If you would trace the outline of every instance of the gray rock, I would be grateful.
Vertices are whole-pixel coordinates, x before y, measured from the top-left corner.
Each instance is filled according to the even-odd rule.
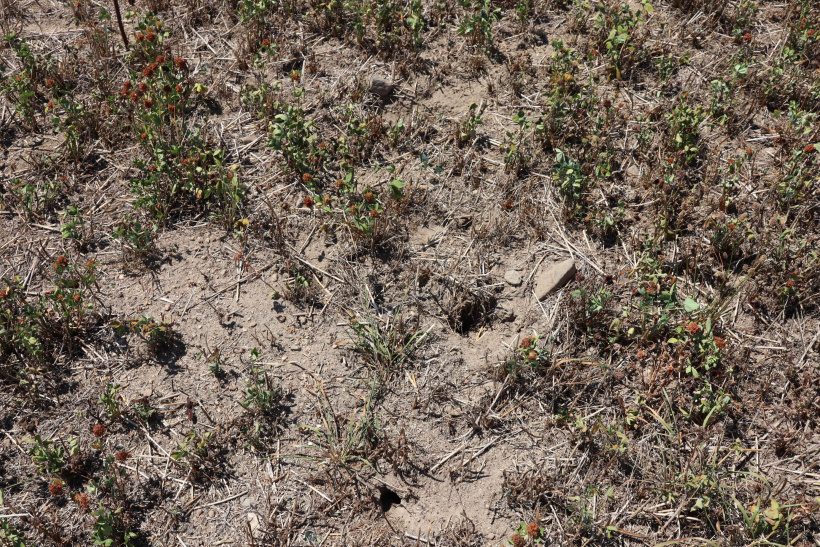
[[[260,529],[260,523],[259,516],[252,512],[247,514],[248,526],[249,524],[251,535],[252,533],[255,537],[259,531],[260,533],[259,527]]]
[[[519,270],[507,270],[504,274],[504,281],[510,285],[514,287],[520,286],[523,281],[523,273]]]
[[[392,93],[394,87],[393,84],[386,80],[375,76],[372,76],[370,82],[370,86],[369,91],[381,97],[385,97]]]
[[[641,175],[641,170],[639,166],[635,165],[631,165],[626,168],[626,174],[629,179],[639,179]]]
[[[758,155],[759,158],[764,158],[762,159],[767,160],[778,157],[778,150],[773,147],[768,147],[762,149]]]
[[[504,307],[498,307],[495,311],[495,316],[497,320],[504,323],[513,322],[516,317],[514,311],[511,310]]]
[[[568,259],[561,262],[556,263],[541,272],[537,275],[534,292],[538,300],[543,300],[550,293],[562,287],[572,279],[576,272],[576,267],[572,259]]]

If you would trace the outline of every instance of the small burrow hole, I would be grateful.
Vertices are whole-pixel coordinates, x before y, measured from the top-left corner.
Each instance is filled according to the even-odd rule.
[[[391,489],[384,486],[379,486],[379,503],[380,507],[383,512],[388,512],[394,505],[401,504],[401,497]]]

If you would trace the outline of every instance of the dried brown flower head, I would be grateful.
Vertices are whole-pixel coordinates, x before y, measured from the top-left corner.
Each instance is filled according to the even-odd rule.
[[[90,498],[88,494],[84,493],[76,493],[73,497],[73,501],[78,504],[82,511],[88,511],[90,503]]]
[[[50,485],[48,489],[51,495],[55,497],[60,497],[63,493],[63,483],[58,480],[54,480]]]
[[[95,424],[92,430],[94,436],[99,438],[105,435],[106,431],[106,427],[104,425],[100,424]]]

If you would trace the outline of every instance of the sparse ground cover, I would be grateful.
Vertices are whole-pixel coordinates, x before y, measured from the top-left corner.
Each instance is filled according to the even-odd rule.
[[[820,502],[820,292],[819,204],[820,10],[815,2],[506,0],[140,0],[125,2],[0,1],[0,403],[0,545],[460,545],[816,545]]]

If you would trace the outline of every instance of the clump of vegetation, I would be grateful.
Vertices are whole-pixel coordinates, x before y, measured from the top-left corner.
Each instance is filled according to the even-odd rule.
[[[791,545],[816,542],[818,501],[810,463],[817,444],[820,149],[820,9],[817,2],[506,0],[147,0],[131,5],[0,1],[0,419],[0,545],[319,544],[344,536],[348,543],[487,545],[483,530],[508,527],[499,542],[509,546],[643,544]],[[460,498],[468,507],[499,460],[504,483],[487,497],[490,512],[440,522],[430,509]],[[433,514],[430,531],[400,530],[391,508],[399,504],[412,514]],[[214,517],[240,511],[216,537],[209,531]]]

